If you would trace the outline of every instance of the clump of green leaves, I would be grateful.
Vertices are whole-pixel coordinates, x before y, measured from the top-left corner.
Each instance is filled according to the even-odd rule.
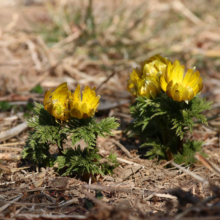
[[[82,174],[88,173],[93,175],[98,174],[104,175],[109,173],[113,173],[113,170],[118,164],[116,160],[116,156],[115,155],[111,153],[107,159],[102,164],[101,160],[102,158],[98,153],[98,149],[96,148],[91,149],[87,148],[86,148],[82,150],[79,145],[76,149],[70,149],[66,150],[62,156],[58,156],[56,161],[55,162],[59,164],[58,172],[67,167],[68,167],[63,175],[74,175],[72,174],[77,173],[80,175],[84,175]]]
[[[35,102],[34,112],[34,116],[28,119],[27,120],[29,127],[33,128],[22,153],[22,157],[31,161],[39,166],[53,166],[54,164],[58,164],[58,171],[64,175],[72,175],[77,172],[80,176],[86,173],[93,174],[103,174],[112,173],[113,170],[118,164],[116,160],[116,155],[110,154],[105,163],[101,162],[102,158],[99,154],[96,145],[96,140],[98,136],[105,137],[112,134],[112,129],[116,129],[118,125],[115,118],[112,117],[104,119],[98,122],[93,118],[81,119],[71,118],[68,122],[62,123],[58,123],[56,119],[45,110],[43,105]],[[64,145],[69,135],[73,146],[82,139],[88,146],[82,151],[79,145],[77,148],[71,148],[64,151]],[[51,145],[57,145],[59,151],[59,155],[54,155],[50,154],[49,149]]]
[[[183,145],[183,137],[188,131],[192,132],[196,119],[206,124],[208,122],[202,113],[204,110],[209,109],[212,103],[211,102],[207,102],[203,99],[196,96],[189,102],[175,102],[164,93],[163,92],[153,99],[148,99],[144,97],[137,97],[135,103],[131,105],[130,110],[131,114],[134,119],[128,129],[130,132],[130,136],[139,136],[143,143],[140,147],[148,147],[148,151],[146,155],[150,158],[158,157],[160,159],[165,159],[169,160],[174,158],[176,162],[181,163],[183,162],[190,163],[194,162],[194,156],[195,152],[201,152],[202,142],[192,141],[188,141]]]

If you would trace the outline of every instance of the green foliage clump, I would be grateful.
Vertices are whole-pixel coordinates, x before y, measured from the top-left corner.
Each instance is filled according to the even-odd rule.
[[[96,122],[94,118],[80,119],[73,118],[69,120],[68,124],[67,122],[68,127],[63,129],[63,132],[66,133],[71,134],[71,138],[72,142],[73,145],[77,143],[78,141],[83,140],[85,141],[89,148],[93,148],[96,144],[96,139],[98,136],[105,137],[112,135],[112,129],[118,128],[118,124],[113,117],[109,117],[99,122]]]
[[[64,152],[63,156],[58,156],[56,161],[59,165],[58,172],[64,168],[67,167],[66,172],[62,174],[65,175],[71,175],[75,172],[81,174],[90,173],[94,175],[95,174],[102,174],[103,176],[103,172],[99,169],[98,164],[99,166],[99,161],[102,157],[97,153],[99,149],[93,149],[89,151],[88,151],[87,147],[83,150],[80,149],[80,145],[75,149],[69,149]]]
[[[183,151],[182,153],[178,152],[175,156],[175,157],[174,161],[179,164],[187,163],[185,164],[195,163],[196,161],[195,156],[194,158],[195,152],[198,152],[204,155],[206,154],[202,153],[202,146],[203,142],[202,141],[198,141],[194,140],[193,141],[187,140],[187,142],[183,144]]]
[[[181,162],[183,161],[188,163],[193,161],[193,157],[196,151],[201,151],[202,144],[199,142],[188,142],[183,145],[183,137],[189,130],[191,133],[195,124],[194,120],[196,119],[204,123],[208,123],[205,117],[202,113],[204,110],[209,109],[212,103],[211,102],[207,102],[203,99],[196,96],[189,102],[175,102],[164,93],[162,93],[154,99],[148,99],[144,97],[137,97],[135,103],[131,105],[130,110],[131,114],[134,119],[129,126],[130,136],[139,136],[143,143],[141,147],[147,146],[149,150],[146,155],[150,158],[158,157],[160,159],[165,159],[169,160],[175,158],[176,162]]]
[[[102,158],[98,153],[98,149],[96,148],[89,150],[89,148],[86,148],[82,150],[81,149],[79,145],[76,149],[69,149],[65,151],[63,156],[58,156],[56,161],[54,162],[59,164],[58,172],[62,170],[64,168],[68,167],[63,175],[72,175],[75,173],[81,174],[80,175],[88,173],[93,175],[98,174],[104,175],[113,172],[113,170],[118,164],[116,160],[116,156],[114,154],[110,154],[108,158],[104,163],[99,163]]]
[[[96,147],[96,140],[98,136],[105,137],[108,135],[112,135],[112,129],[116,129],[118,125],[115,118],[107,118],[98,122],[93,118],[81,119],[71,118],[68,122],[62,123],[59,122],[45,110],[43,105],[35,102],[34,112],[34,116],[28,119],[27,118],[28,126],[34,129],[30,134],[25,147],[22,153],[22,157],[31,161],[39,166],[53,166],[55,163],[58,164],[58,171],[63,173],[63,175],[71,175],[74,173],[78,173],[81,175],[85,173],[98,174],[103,174],[112,173],[113,169],[118,165],[116,161],[116,156],[111,154],[106,163],[101,163],[101,157],[98,153],[98,149]],[[63,146],[69,135],[73,146],[82,139],[88,146],[82,151],[79,146],[74,149],[71,148],[64,151],[64,147]],[[49,152],[50,145],[57,145],[59,150],[59,155],[51,155]]]
[[[25,146],[22,152],[22,158],[24,158],[33,162],[34,164],[48,166],[50,167],[53,166],[53,162],[54,160],[53,156],[49,153],[49,145],[47,142],[43,143],[40,142],[39,138],[36,138],[32,135],[34,135],[34,132],[31,132],[29,136]]]

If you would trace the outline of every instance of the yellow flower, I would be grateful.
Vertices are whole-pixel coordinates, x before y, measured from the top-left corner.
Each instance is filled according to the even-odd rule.
[[[45,91],[44,102],[44,109],[46,110],[57,119],[61,120],[62,121],[67,121],[70,117],[69,105],[69,101],[71,94],[71,93],[67,86],[67,83],[63,83],[60,85],[55,89],[55,88]]]
[[[130,78],[128,81],[127,89],[132,95],[137,96],[144,96],[148,98],[153,98],[157,96],[160,92],[159,77],[162,74],[166,71],[167,63],[168,65],[169,60],[165,58],[160,55],[156,55],[140,64],[140,68],[133,69],[132,73],[130,74]]]
[[[147,98],[154,98],[160,93],[160,89],[159,82],[157,77],[147,77],[147,76],[139,82],[137,86],[137,96],[145,96]]]
[[[139,76],[138,71],[135,70],[137,69],[133,69],[132,73],[130,74],[130,78],[128,80],[127,89],[132,95],[137,96],[138,90],[138,84],[140,84],[142,79],[141,80],[141,76]]]
[[[156,54],[147,60],[142,63],[141,64],[141,71],[143,74],[147,74],[147,76],[157,76],[159,72],[159,74],[163,74],[166,70],[167,64],[168,66],[169,61],[168,59],[158,54]]]
[[[99,102],[100,96],[96,96],[95,89],[95,88],[92,89],[88,86],[86,86],[83,92],[83,97],[81,100],[81,96],[80,85],[78,85],[70,101],[70,112],[71,116],[79,119],[91,117],[93,117],[99,105]]]
[[[199,70],[194,72],[194,69],[189,69],[184,76],[185,68],[183,64],[182,67],[177,59],[173,64],[169,61],[166,72],[161,76],[160,80],[160,84],[163,91],[170,97],[175,101],[181,102],[182,101],[189,101],[198,93],[202,90],[203,86],[202,79],[200,76]]]

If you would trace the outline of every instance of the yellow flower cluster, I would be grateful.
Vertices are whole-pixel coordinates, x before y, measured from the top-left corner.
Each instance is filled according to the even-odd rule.
[[[157,96],[160,92],[160,84],[159,80],[160,76],[159,74],[165,72],[167,64],[168,64],[169,60],[159,55],[155,55],[141,64],[140,68],[133,69],[133,71],[130,75],[130,79],[128,81],[128,91],[130,91],[133,95],[138,96],[144,96],[148,98],[153,98]]]
[[[53,88],[45,92],[44,101],[44,106],[45,110],[46,110],[57,119],[61,120],[62,121],[66,121],[72,117],[80,119],[84,118],[93,117],[99,105],[100,96],[96,96],[95,89],[95,88],[91,89],[90,87],[86,86],[83,92],[83,96],[81,99],[81,94],[80,85],[78,85],[74,93],[71,93],[67,86],[67,83],[62,83],[62,84],[57,87],[58,88]]]
[[[128,85],[127,87],[129,92],[136,96],[144,96],[148,98],[154,98],[160,93],[161,89],[170,97],[175,101],[181,102],[182,101],[189,101],[198,93],[202,90],[203,86],[202,79],[199,72],[193,69],[189,69],[185,74],[185,69],[184,65],[181,66],[178,60],[173,63],[166,58],[160,55],[156,55],[147,60],[141,64],[140,68],[133,69],[133,70],[128,81]]]

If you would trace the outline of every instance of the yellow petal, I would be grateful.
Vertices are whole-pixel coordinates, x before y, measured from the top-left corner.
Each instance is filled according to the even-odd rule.
[[[199,87],[199,91],[197,92],[200,92],[203,88],[203,82],[202,78],[200,78],[198,83]]]
[[[52,99],[56,100],[55,99],[62,101],[61,100],[63,100],[63,101],[66,100],[69,96],[70,92],[67,86],[67,83],[65,82],[58,86],[52,94]]]
[[[82,91],[83,95],[82,98],[82,102],[86,102],[86,103],[90,102],[91,98],[95,95],[91,93],[95,91],[93,91],[89,88],[91,87],[86,86],[83,92]]]
[[[186,73],[184,78],[183,81],[183,86],[187,86],[188,83],[192,75],[194,70],[193,69],[189,69]]]
[[[192,88],[194,92],[194,96],[195,95],[201,91],[203,86],[202,79],[201,77],[196,85],[195,83],[195,86],[193,87]]]
[[[175,83],[172,88],[171,92],[171,96],[174,98],[176,91],[177,91],[181,92],[179,91],[180,89],[180,85],[177,83]],[[175,99],[174,101],[176,101]]]
[[[81,119],[83,115],[82,116],[81,107],[79,103],[71,103],[70,115],[75,118]]]
[[[182,93],[182,100],[187,101],[188,101],[188,89],[184,87]]]
[[[172,63],[170,61],[167,66],[166,74],[165,75],[165,79],[168,84],[171,80],[169,80],[170,78],[171,71],[172,67]]]
[[[158,69],[162,74],[165,73],[167,66],[167,64],[156,62],[155,61],[156,64],[154,65],[156,65]]]
[[[92,100],[91,107],[95,109],[97,109],[100,104],[99,99],[100,101],[101,96],[97,95],[99,96],[97,96]]]
[[[168,81],[173,81],[174,84],[179,81],[177,81],[178,77],[177,79],[178,75],[180,66],[180,64],[178,60],[176,60],[173,65],[169,76]]]
[[[87,104],[86,103],[82,103],[81,107],[81,111],[83,115],[86,114],[88,115],[89,110]]]
[[[51,113],[53,106],[51,95],[51,93],[53,89],[53,88],[49,90],[47,90],[45,91],[44,98],[44,109],[47,110],[51,115]]]
[[[94,109],[90,109],[88,115],[89,117],[93,117],[95,113],[96,110]]]
[[[78,85],[74,93],[73,94],[73,101],[77,103],[80,103],[81,101],[81,96],[80,85]]]
[[[182,83],[183,82],[184,72],[185,68],[183,64],[182,66],[179,67],[179,69],[177,77],[177,81],[175,82]]]
[[[82,119],[82,115],[80,110],[76,109],[71,109],[70,113],[72,117],[80,119]]]
[[[46,110],[57,119],[59,119],[62,121],[68,120],[70,118],[69,109],[69,100],[71,92],[70,91],[67,86],[67,83],[62,83],[62,84],[57,87],[58,88],[53,88],[48,91],[45,92],[44,102],[44,106],[45,110]]]
[[[188,87],[188,99],[189,101],[194,98],[194,92],[192,88],[190,87]]]
[[[183,101],[181,99],[181,95],[179,90],[175,90],[173,97],[174,102],[175,101],[179,101],[177,102]]]
[[[130,79],[129,77],[127,88],[129,92],[131,92],[132,95],[137,95],[137,86],[140,80],[141,80],[137,72],[137,69],[134,70],[134,68],[131,74],[130,75]]]
[[[147,74],[148,76],[152,76],[157,74],[158,72],[158,70],[154,67],[154,63],[148,63],[150,64],[146,64],[143,69],[143,74]]]
[[[160,85],[163,91],[166,92],[167,85],[167,81],[166,83],[164,76],[161,76],[160,79]]]
[[[44,105],[47,104],[48,101],[51,101],[51,95],[53,88],[49,90],[47,90],[45,91],[44,98]]]
[[[52,102],[51,102],[49,103],[48,103],[44,105],[44,109],[47,110],[51,115],[51,113],[53,106]]]
[[[96,111],[99,104],[100,96],[96,96],[95,89],[96,89],[95,86],[92,90],[89,86],[86,86],[83,92],[82,101],[81,98],[80,86],[78,85],[72,97],[72,100],[70,100],[70,115],[73,117],[81,119],[82,118],[87,118],[93,116],[91,117],[95,116],[89,113],[92,112],[92,113]]]
[[[127,91],[128,91],[133,95],[137,95],[137,89],[135,84],[129,79],[127,83]]]
[[[196,86],[194,85],[198,82],[200,75],[199,71],[197,71],[193,73],[190,79],[187,84],[187,85],[191,87]]]
[[[64,121],[68,120],[71,116],[70,113],[70,111],[69,110],[65,110],[64,113]]]
[[[138,78],[141,78],[143,73],[141,68],[140,70],[137,66],[135,69],[132,70],[137,74]]]
[[[172,93],[171,95],[173,86],[173,81],[170,81],[167,86],[166,93],[169,97],[172,97]]]
[[[150,96],[154,99],[158,94],[159,93],[157,85],[154,84],[156,83],[150,82],[148,87],[149,87]]]

